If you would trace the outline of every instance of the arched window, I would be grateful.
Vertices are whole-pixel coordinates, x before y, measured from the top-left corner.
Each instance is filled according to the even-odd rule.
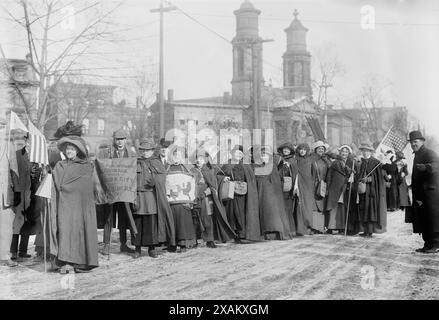
[[[237,65],[238,71],[238,76],[242,76],[244,75],[245,65],[245,55],[244,48],[238,48],[238,67]]]
[[[97,123],[98,125],[98,135],[104,135],[105,129],[105,121],[102,119],[98,119]]]
[[[293,83],[294,86],[303,86],[303,66],[301,62],[294,62],[293,73],[294,74]]]
[[[82,124],[83,125],[82,130],[83,134],[88,134],[89,132],[89,120],[90,119],[87,118],[83,119]]]

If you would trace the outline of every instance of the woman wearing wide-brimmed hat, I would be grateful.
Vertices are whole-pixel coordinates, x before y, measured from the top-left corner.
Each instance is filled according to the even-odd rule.
[[[360,236],[372,237],[372,233],[381,233],[386,231],[387,219],[386,196],[386,190],[384,177],[385,172],[382,168],[382,163],[372,156],[374,149],[368,142],[360,144],[359,148],[363,155],[358,175],[357,174],[359,195],[359,215],[364,231]]]
[[[311,148],[314,151],[311,153],[312,165],[312,175],[314,179],[314,193],[313,214],[312,227],[313,231],[318,233],[324,231],[324,204],[325,196],[321,194],[321,190],[319,190],[322,184],[326,183],[326,179],[327,175],[331,162],[329,158],[326,154],[329,148],[328,144],[324,142],[319,140],[313,144]]]
[[[327,229],[327,233],[331,234],[337,230],[339,234],[343,233],[346,226],[346,218],[349,214],[347,232],[351,235],[358,233],[359,227],[359,221],[356,203],[356,191],[354,183],[354,175],[358,168],[352,156],[352,148],[346,144],[339,147],[339,157],[330,166],[327,177],[327,196],[325,199],[325,226]],[[349,201],[349,194],[351,197]],[[349,202],[349,211],[348,209]]]
[[[93,187],[93,169],[88,157],[85,141],[80,136],[65,136],[58,141],[58,147],[67,158],[56,163],[53,173],[53,177],[55,190],[52,197],[52,203],[57,220],[57,230],[51,234],[56,235],[57,246],[51,246],[51,253],[56,254],[56,264],[61,267],[61,273],[72,272],[74,268],[75,272],[87,271],[98,266],[97,226]]]
[[[235,193],[233,199],[226,200],[225,204],[228,221],[230,225],[237,235],[236,242],[239,243],[243,240],[260,241],[261,236],[258,195],[253,165],[247,159],[248,155],[244,154],[244,148],[240,145],[235,145],[231,151],[231,158],[229,163],[223,165],[218,173],[219,183],[219,189],[227,181],[234,181],[240,183],[244,182],[247,186],[247,192]]]
[[[403,211],[405,211],[405,208],[411,206],[411,202],[409,197],[408,188],[406,177],[409,175],[407,165],[405,161],[405,155],[400,151],[396,152],[396,156],[395,163],[397,167],[397,174],[395,178],[397,186],[397,197],[396,206]]]
[[[296,225],[297,229],[297,235],[312,234],[312,226],[313,218],[312,220],[315,199],[314,198],[314,178],[312,174],[312,167],[313,159],[309,156],[310,149],[309,145],[305,143],[297,145],[296,152],[296,156],[298,168],[297,184],[298,186],[298,205],[296,208],[295,216],[298,217],[300,214],[303,218],[304,224],[304,230],[298,225]],[[297,222],[301,218],[297,218],[296,221]]]
[[[297,233],[303,233],[306,231],[302,215],[296,216],[294,215],[295,211],[295,205],[297,205],[294,187],[298,172],[297,161],[295,158],[295,152],[294,147],[291,143],[287,142],[280,145],[277,150],[280,157],[280,160],[277,166],[279,171],[280,176],[283,189],[283,197],[291,234],[293,236],[297,235]]]

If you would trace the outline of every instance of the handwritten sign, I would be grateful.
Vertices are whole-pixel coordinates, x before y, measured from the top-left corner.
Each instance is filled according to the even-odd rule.
[[[136,175],[137,163],[137,158],[114,158],[112,159],[97,159],[95,163],[97,176],[103,191],[104,191],[106,200],[108,204],[112,204],[116,202],[124,202],[135,203],[137,190],[137,179]]]

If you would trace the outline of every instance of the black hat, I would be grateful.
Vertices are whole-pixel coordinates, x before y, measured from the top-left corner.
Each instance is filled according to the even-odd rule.
[[[161,138],[159,144],[161,148],[167,148],[173,143],[167,140],[164,139],[166,138]]]
[[[417,131],[412,131],[409,133],[409,137],[408,141],[412,141],[418,139],[425,141],[425,139],[422,134],[421,132],[416,130]]]
[[[290,149],[292,155],[293,154],[295,153],[294,148],[294,147],[290,142],[286,142],[282,144],[278,147],[278,150],[277,148],[278,153],[282,153],[282,150],[285,148]]]
[[[396,160],[405,159],[404,153],[400,151],[396,152]]]

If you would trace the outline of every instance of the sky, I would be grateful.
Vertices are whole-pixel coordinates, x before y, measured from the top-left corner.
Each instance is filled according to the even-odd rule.
[[[264,79],[272,82],[274,86],[282,86],[282,55],[286,49],[286,38],[284,30],[292,22],[294,9],[299,11],[298,17],[309,30],[307,36],[308,49],[312,55],[327,50],[329,55],[335,55],[346,71],[334,80],[333,87],[328,92],[328,102],[341,102],[349,108],[360,94],[362,83],[367,76],[373,74],[390,84],[386,92],[384,101],[387,106],[406,106],[411,114],[416,116],[429,134],[439,137],[439,107],[436,96],[439,91],[439,2],[426,0],[419,1],[399,0],[376,1],[346,0],[271,1],[253,0],[254,6],[261,11],[259,22],[259,33],[262,38],[275,40],[264,44]],[[173,0],[172,3],[180,9],[165,14],[165,89],[174,89],[174,99],[186,99],[222,95],[224,91],[231,91],[232,65],[232,45],[227,40],[231,41],[235,33],[235,18],[233,11],[239,8],[242,0]],[[99,50],[106,53],[88,57],[86,63],[109,66],[109,70],[103,71],[108,77],[103,80],[120,87],[122,97],[133,90],[132,76],[144,71],[155,82],[157,78],[159,51],[159,29],[158,14],[149,11],[159,6],[159,0],[131,0],[119,1],[107,0],[101,7],[101,11],[121,3],[113,17],[115,23],[127,29],[118,35],[122,41],[100,44]],[[26,38],[21,27],[11,27],[5,19],[0,22],[6,26],[0,29],[0,41],[8,57],[21,58],[25,53],[25,47],[21,41]],[[361,8],[365,5],[373,6],[375,11],[375,29],[361,29]],[[0,4],[7,5],[13,10],[12,0],[1,0]],[[0,17],[5,17],[4,11]]]

